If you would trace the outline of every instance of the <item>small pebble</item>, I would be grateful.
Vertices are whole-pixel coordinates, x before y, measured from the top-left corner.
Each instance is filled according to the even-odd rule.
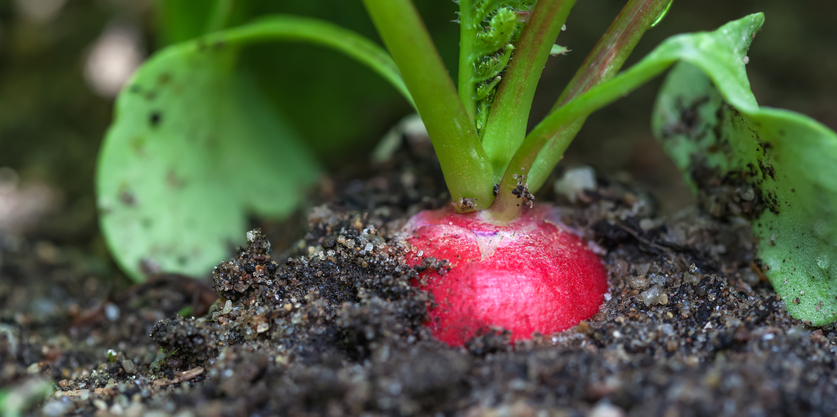
[[[700,281],[700,276],[701,275],[690,272],[685,272],[683,275],[683,279],[684,283],[693,285],[697,285]]]
[[[230,300],[226,300],[224,307],[221,312],[221,315],[225,315],[229,314],[232,310],[232,301]]]
[[[622,417],[626,416],[626,412],[619,407],[604,401],[600,401],[590,412],[587,417]]]
[[[119,307],[112,303],[107,303],[104,308],[105,314],[109,321],[113,322],[119,319],[121,313]]]
[[[106,402],[100,399],[95,399],[93,402],[93,404],[97,409],[102,410],[107,410],[108,406]]]
[[[587,166],[580,166],[569,170],[558,180],[553,184],[553,189],[556,194],[563,195],[573,203],[577,200],[579,193],[585,190],[596,190],[596,178],[594,168]]]
[[[648,290],[641,293],[641,296],[643,303],[650,306],[656,304],[659,300],[660,295],[660,291],[659,287],[655,286]]]
[[[648,283],[646,279],[640,276],[635,276],[637,277],[631,277],[628,279],[628,283],[631,288],[638,290],[643,290],[647,288],[648,287]]]
[[[123,359],[121,362],[122,366],[126,373],[131,374],[131,375],[136,373],[136,367],[132,360],[128,359]]]

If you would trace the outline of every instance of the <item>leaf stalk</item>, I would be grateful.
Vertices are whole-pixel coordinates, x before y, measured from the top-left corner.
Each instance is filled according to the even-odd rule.
[[[494,183],[490,163],[471,120],[443,63],[419,15],[411,1],[407,0],[364,0],[364,4],[393,59],[399,68],[405,84],[415,101],[418,110],[424,122],[438,158],[452,199],[460,212],[487,208],[492,203]]]
[[[589,90],[614,77],[622,66],[643,35],[669,7],[672,0],[629,0],[597,44],[587,57],[551,110],[550,114],[529,133],[517,149],[508,166],[501,182],[499,194],[492,207],[493,217],[501,220],[515,218],[520,212],[520,198],[512,193],[518,186],[519,176],[524,173],[529,192],[534,193],[543,185],[549,174],[562,157],[564,152],[583,125],[588,115],[598,107],[588,112],[562,108]],[[563,112],[556,116],[559,110]]]

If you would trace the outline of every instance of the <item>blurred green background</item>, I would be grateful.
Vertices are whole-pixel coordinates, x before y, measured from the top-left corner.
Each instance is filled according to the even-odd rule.
[[[113,95],[129,69],[161,46],[199,34],[206,26],[208,0],[0,0],[0,230],[12,230],[61,243],[76,243],[104,253],[98,234],[93,191],[94,165],[98,147],[111,118]],[[677,0],[666,18],[643,38],[628,66],[671,34],[713,29],[728,21],[760,10],[766,14],[766,24],[750,51],[749,75],[757,98],[762,105],[785,108],[808,114],[833,129],[837,128],[837,35],[832,28],[837,2],[830,0],[811,0],[792,2],[785,0]],[[363,160],[384,133],[411,109],[397,93],[369,70],[332,51],[300,45],[277,44],[247,48],[242,58],[257,71],[259,83],[331,168]],[[674,211],[692,201],[677,172],[650,135],[650,113],[659,80],[589,118],[562,164],[590,164],[603,174],[633,178],[656,194],[664,211]],[[558,42],[573,51],[549,60],[536,99],[535,120],[542,116],[624,3],[616,0],[579,0]],[[292,13],[323,18],[377,39],[359,1],[285,1],[251,0],[237,1],[230,22],[242,22],[265,13]],[[451,72],[456,72],[458,27],[454,21],[456,5],[448,0],[415,0]]]

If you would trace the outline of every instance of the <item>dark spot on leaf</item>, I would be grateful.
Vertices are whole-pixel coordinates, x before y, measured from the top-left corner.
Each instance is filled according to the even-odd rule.
[[[762,142],[757,133],[756,135],[758,140],[763,149],[763,156],[767,156],[768,151],[772,149],[773,145],[769,142]]]
[[[138,84],[134,84],[129,87],[129,92],[136,94],[140,94],[142,91],[142,87]]]
[[[767,192],[765,196],[763,196],[765,202],[768,209],[775,214],[779,214],[779,210],[780,204],[776,194],[773,190],[769,192]]]
[[[682,97],[678,97],[675,106],[680,116],[675,124],[665,127],[662,132],[664,138],[679,134],[686,134],[690,139],[697,140],[703,136],[698,128],[700,119],[699,114],[699,110],[700,106],[709,102],[710,96],[702,96],[697,98],[687,105],[683,103]]]
[[[761,161],[759,161],[759,164],[763,174],[768,176],[772,179],[775,180],[775,170],[772,165],[765,164]]]
[[[173,169],[168,171],[166,178],[166,182],[169,187],[177,189],[183,188],[186,184],[186,180],[181,177],[179,177]]]
[[[132,192],[125,190],[124,190],[119,193],[119,200],[124,204],[128,206],[134,206],[137,204],[137,200],[135,196]]]
[[[162,119],[162,115],[159,111],[155,111],[150,114],[149,118],[149,122],[152,127],[156,127],[161,123]]]
[[[171,76],[168,72],[163,72],[158,75],[157,79],[157,83],[162,86],[168,84],[171,80]]]

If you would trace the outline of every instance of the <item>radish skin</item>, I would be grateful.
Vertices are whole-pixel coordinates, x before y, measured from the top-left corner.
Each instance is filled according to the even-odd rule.
[[[511,332],[511,341],[530,339],[533,333],[549,334],[568,329],[598,312],[607,288],[607,275],[601,260],[584,241],[562,224],[551,207],[544,205],[524,210],[522,216],[507,225],[500,226],[489,223],[480,212],[459,214],[449,205],[442,209],[417,213],[406,225],[407,241],[412,247],[406,262],[412,266],[420,265],[426,257],[449,261],[448,270],[442,272],[432,269],[422,270],[417,285],[434,296],[436,305],[431,307],[429,327],[435,337],[451,346],[464,346],[466,341],[490,327],[502,327]]]

